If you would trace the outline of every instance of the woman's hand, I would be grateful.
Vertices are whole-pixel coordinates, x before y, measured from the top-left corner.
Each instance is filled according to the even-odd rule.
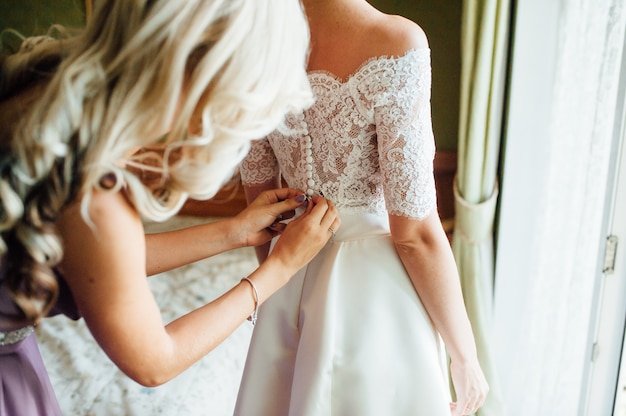
[[[488,392],[489,388],[486,380],[477,360],[475,362],[459,364],[452,360],[450,368],[453,383],[458,401],[450,404],[452,416],[461,416],[474,414],[483,404]]]
[[[267,260],[273,259],[280,262],[283,267],[296,272],[307,264],[317,254],[340,227],[341,221],[333,204],[322,197],[313,197],[309,202],[304,213],[287,224],[281,236],[277,241]]]
[[[264,191],[246,208],[233,219],[237,223],[233,228],[244,234],[241,240],[245,241],[245,246],[258,246],[267,242],[282,232],[285,227],[280,221],[292,218],[295,214],[295,209],[301,206],[305,203],[306,199],[305,195],[300,191],[289,188],[281,188]]]

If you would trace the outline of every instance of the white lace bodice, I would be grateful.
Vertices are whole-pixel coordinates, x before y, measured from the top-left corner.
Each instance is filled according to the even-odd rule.
[[[431,122],[430,103],[431,74],[429,49],[410,50],[401,57],[378,57],[367,61],[344,82],[325,72],[317,71],[309,72],[309,78],[316,100],[313,106],[301,114],[287,116],[284,126],[264,139],[253,142],[250,152],[240,166],[243,185],[251,186],[267,184],[281,174],[290,187],[305,191],[311,184],[314,191],[333,201],[340,211],[346,213],[364,212],[395,215],[423,219],[437,205],[433,173],[433,163],[435,148]],[[306,142],[310,142],[311,156],[307,161]]]

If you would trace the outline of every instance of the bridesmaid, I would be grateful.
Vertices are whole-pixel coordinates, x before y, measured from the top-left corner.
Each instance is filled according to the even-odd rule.
[[[174,232],[144,236],[143,219],[162,221],[175,214],[188,196],[210,199],[230,176],[248,150],[250,142],[274,130],[288,111],[300,111],[313,100],[304,67],[309,35],[301,6],[292,0],[101,0],[82,35],[58,40],[45,37],[26,39],[19,52],[0,61],[0,415],[61,415],[61,411],[38,350],[33,329],[45,316],[63,312],[74,319],[82,316],[101,348],[122,371],[142,385],[155,386],[169,381],[217,346],[269,297],[314,256],[329,239],[328,228],[340,229],[335,207],[321,197],[310,200],[303,215],[286,226],[275,223],[278,216],[288,218],[306,202],[303,192],[288,188],[265,191],[238,217]],[[237,247],[262,244],[281,233],[281,243],[259,268],[218,299],[165,325],[145,277]],[[160,179],[148,184],[141,183],[142,173]]]

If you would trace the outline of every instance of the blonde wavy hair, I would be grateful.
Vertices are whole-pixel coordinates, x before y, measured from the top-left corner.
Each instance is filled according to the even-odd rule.
[[[5,286],[28,321],[36,321],[49,312],[59,292],[53,269],[63,256],[63,246],[53,225],[59,212],[79,194],[82,198],[81,212],[86,221],[91,192],[102,187],[104,177],[116,176],[113,192],[125,187],[138,212],[146,219],[161,221],[175,214],[189,196],[202,200],[212,197],[230,177],[249,149],[250,141],[262,137],[277,127],[287,112],[300,110],[311,104],[312,96],[304,69],[310,34],[299,2],[292,0],[100,0],[86,28],[77,36],[51,40],[47,37],[27,40],[19,52],[0,63],[0,103],[24,94],[17,119],[0,128],[0,253],[8,263]],[[147,187],[138,172],[150,172],[160,180]]]

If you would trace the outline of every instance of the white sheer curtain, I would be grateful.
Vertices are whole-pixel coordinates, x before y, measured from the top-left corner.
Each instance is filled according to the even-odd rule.
[[[616,95],[626,16],[625,0],[565,0],[550,2],[531,0],[518,3],[506,150],[505,156],[496,271],[495,327],[498,365],[509,416],[536,415],[566,416],[577,415],[586,353],[594,278],[598,273],[601,233]]]

